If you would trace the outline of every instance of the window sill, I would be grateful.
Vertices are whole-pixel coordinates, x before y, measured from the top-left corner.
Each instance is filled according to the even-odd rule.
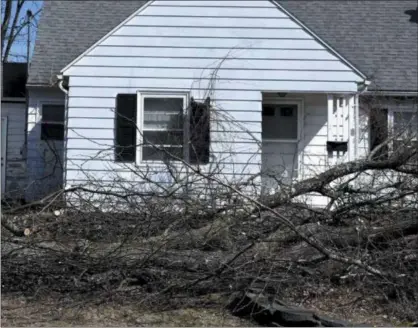
[[[279,143],[297,143],[300,141],[296,139],[272,139],[262,138],[262,142],[266,142]]]

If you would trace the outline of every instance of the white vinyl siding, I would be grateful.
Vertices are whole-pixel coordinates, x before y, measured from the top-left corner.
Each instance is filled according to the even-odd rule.
[[[1,107],[1,118],[7,118],[7,135],[6,168],[5,172],[6,180],[5,190],[9,197],[22,198],[25,196],[22,193],[26,183],[26,166],[24,154],[25,152],[24,146],[25,140],[25,118],[26,106],[25,102],[2,102]]]
[[[32,201],[44,197],[48,194],[55,191],[62,186],[63,182],[64,152],[64,141],[60,140],[51,140],[45,141],[41,139],[42,108],[43,104],[52,105],[64,106],[65,102],[64,94],[61,90],[53,88],[35,88],[29,90],[29,99],[27,137],[27,176],[29,183],[25,191],[27,201]]]
[[[204,101],[209,93],[213,107],[211,114],[211,161],[219,164],[220,169],[219,176],[228,179],[244,179],[261,171],[262,93],[270,92],[324,93],[325,102],[306,109],[309,113],[326,120],[326,92],[357,93],[357,83],[362,79],[273,4],[268,1],[154,1],[90,50],[63,73],[69,77],[67,183],[71,185],[87,181],[89,174],[107,181],[113,180],[114,172],[119,172],[128,179],[135,179],[131,172],[131,167],[114,163],[112,151],[105,151],[114,144],[114,113],[116,96],[121,93],[154,92],[186,92],[197,101]],[[311,138],[307,146],[310,153],[316,145],[319,150],[313,161],[317,167],[324,167],[321,159],[326,158],[326,130],[316,131],[308,127],[306,138]],[[211,170],[211,162],[202,169]],[[139,170],[146,167],[141,164],[134,169]]]

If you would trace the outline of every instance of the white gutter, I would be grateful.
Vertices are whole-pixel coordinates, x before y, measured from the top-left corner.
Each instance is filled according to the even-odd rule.
[[[359,139],[359,126],[360,122],[359,115],[359,94],[356,94],[354,100],[354,112],[355,138],[354,156],[354,160],[356,160],[358,159],[358,155]]]
[[[67,186],[66,179],[66,171],[67,173],[66,166],[66,161],[67,151],[66,153],[67,145],[67,133],[68,113],[68,89],[65,89],[64,84],[63,86],[64,80],[64,78],[62,74],[57,75],[58,82],[59,80],[58,85],[61,91],[65,94],[65,98],[64,113],[65,113],[64,120],[64,144],[63,165],[63,183],[66,189]]]
[[[63,85],[64,79],[63,80],[63,75],[57,75],[57,77],[59,81],[58,85],[61,91],[63,91],[66,96],[67,97],[68,95],[68,90],[65,89]],[[67,101],[67,100],[66,98],[66,103]]]
[[[366,95],[389,96],[387,97],[393,96],[418,97],[418,91],[409,91],[404,92],[400,91],[380,91],[376,90],[375,92],[374,90],[368,91],[368,89],[365,93]]]
[[[359,156],[359,151],[358,151],[360,140],[360,132],[359,128],[360,124],[359,109],[359,97],[364,94],[368,92],[368,87],[371,83],[371,81],[367,80],[365,80],[363,84],[362,83],[363,89],[358,92],[355,96],[354,101],[354,125],[355,139],[354,156],[354,160],[357,160]]]

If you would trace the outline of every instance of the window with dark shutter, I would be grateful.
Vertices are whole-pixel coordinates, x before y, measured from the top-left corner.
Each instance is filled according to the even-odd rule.
[[[370,128],[370,151],[372,151],[378,146],[387,140],[388,136],[388,109],[373,108],[370,112],[369,120]],[[388,147],[389,146],[385,145],[378,150],[372,159],[379,160],[383,160],[388,158]]]
[[[115,160],[119,162],[135,162],[136,156],[136,137],[137,129],[136,125],[137,109],[137,94],[118,94],[116,101],[116,116],[115,120],[116,124],[115,157]]]
[[[204,103],[200,103],[196,102],[192,98],[190,106],[190,131],[189,158],[190,164],[206,164],[209,162],[210,152],[210,98],[207,98]]]

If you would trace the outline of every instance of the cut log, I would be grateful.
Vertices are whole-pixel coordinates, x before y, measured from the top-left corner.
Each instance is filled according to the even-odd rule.
[[[243,292],[238,294],[228,306],[233,315],[253,319],[259,324],[265,326],[303,327],[350,327],[367,326],[365,325],[353,324],[347,321],[337,320],[323,316],[305,308],[285,305],[284,303],[271,298],[271,296],[262,291],[257,292],[253,291]]]

